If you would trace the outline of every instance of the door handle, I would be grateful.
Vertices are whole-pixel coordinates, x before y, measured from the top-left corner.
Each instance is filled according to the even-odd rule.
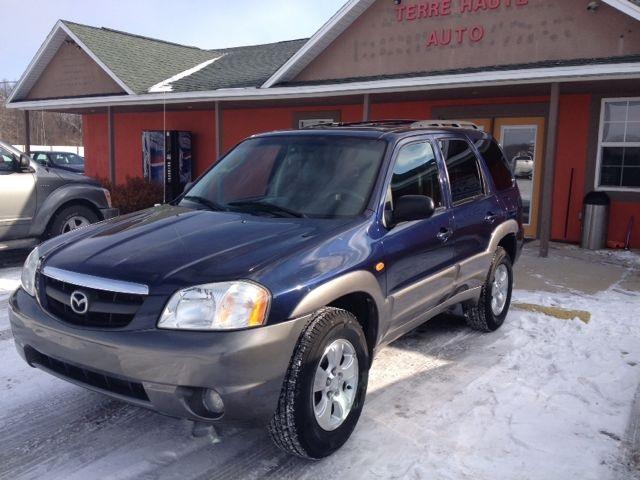
[[[492,212],[488,212],[485,217],[485,222],[487,223],[492,224],[497,220],[498,216]]]
[[[442,228],[437,235],[437,238],[444,243],[446,243],[452,235],[453,234],[453,230],[449,228]]]

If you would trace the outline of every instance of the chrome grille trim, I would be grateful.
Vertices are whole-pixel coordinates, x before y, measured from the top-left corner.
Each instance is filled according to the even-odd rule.
[[[53,279],[82,287],[116,293],[140,295],[149,295],[149,287],[146,285],[94,276],[90,275],[73,272],[53,267],[45,266],[42,270],[42,274]]]

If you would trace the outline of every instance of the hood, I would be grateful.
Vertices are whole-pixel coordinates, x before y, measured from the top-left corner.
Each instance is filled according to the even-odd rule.
[[[345,220],[271,218],[238,213],[216,212],[165,205],[108,221],[54,239],[45,254],[44,265],[80,273],[150,285],[151,294],[165,294],[190,285],[245,278],[259,281],[259,273],[265,265],[312,245],[322,236],[346,224]]]
[[[49,167],[49,172],[53,173],[62,179],[68,182],[76,182],[89,183],[97,185],[101,185],[97,180],[90,177],[84,175],[82,171],[75,171],[65,168],[53,167]]]

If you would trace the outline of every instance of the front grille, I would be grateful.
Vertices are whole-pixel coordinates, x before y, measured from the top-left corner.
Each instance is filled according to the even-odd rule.
[[[121,293],[82,287],[42,275],[40,297],[44,308],[61,320],[75,325],[100,328],[121,328],[126,326],[131,322],[144,300],[144,295]],[[79,291],[87,295],[89,307],[85,314],[77,314],[71,307],[71,293]]]
[[[61,376],[102,390],[148,402],[149,399],[141,383],[131,382],[96,372],[85,368],[81,368],[53,358],[27,346],[26,353],[29,362],[42,367],[55,373]]]

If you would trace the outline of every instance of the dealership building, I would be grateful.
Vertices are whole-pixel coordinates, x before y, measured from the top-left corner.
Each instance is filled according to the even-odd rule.
[[[499,140],[515,170],[525,204],[526,235],[535,239],[579,242],[583,196],[592,191],[605,191],[611,198],[609,241],[624,242],[631,227],[631,247],[640,248],[640,2],[633,0],[350,0],[312,38],[261,45],[209,50],[162,41],[115,30],[58,21],[8,99],[8,107],[24,110],[27,121],[42,110],[82,114],[87,174],[123,183],[126,178],[147,175],[145,144],[151,132],[182,132],[187,134],[192,176],[197,176],[243,138],[260,132],[303,127],[326,122],[355,122],[394,119],[470,120]]]

